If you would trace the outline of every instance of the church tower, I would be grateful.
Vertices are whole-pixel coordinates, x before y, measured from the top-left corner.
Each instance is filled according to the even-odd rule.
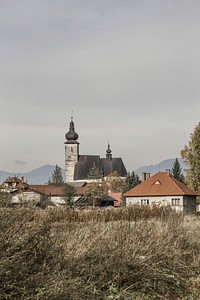
[[[79,148],[78,135],[75,131],[73,119],[73,117],[71,117],[71,121],[70,123],[69,130],[66,134],[65,137],[67,141],[65,143],[65,165],[66,179],[66,183],[69,182],[73,182],[74,180],[74,175],[75,165],[77,161],[78,163],[79,152]]]
[[[107,160],[112,160],[112,150],[111,152],[109,141],[108,144],[108,149],[106,151],[106,156]]]

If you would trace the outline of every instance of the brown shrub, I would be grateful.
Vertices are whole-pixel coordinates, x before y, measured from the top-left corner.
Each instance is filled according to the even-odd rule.
[[[200,246],[200,222],[198,217],[185,216],[176,213],[169,208],[129,207],[131,208],[78,211],[67,208],[60,208],[45,210],[26,208],[11,209],[7,208],[0,210],[0,249],[1,253],[0,262],[0,299],[64,299],[190,299],[199,299],[200,282],[199,278],[200,260],[199,256]]]

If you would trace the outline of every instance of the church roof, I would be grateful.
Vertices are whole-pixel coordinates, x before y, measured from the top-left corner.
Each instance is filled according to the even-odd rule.
[[[109,174],[115,171],[117,171],[118,175],[124,177],[127,173],[126,169],[122,160],[122,158],[113,158],[110,160],[106,158],[101,158],[101,166],[103,170],[104,176],[105,177]]]
[[[103,176],[105,177],[109,174],[115,171],[122,177],[126,175],[127,173],[126,169],[123,162],[121,158],[114,158],[110,159],[106,158],[100,158],[100,156],[96,155],[80,155],[78,161],[75,165],[74,180],[80,180],[87,179],[90,170],[94,164],[95,162],[95,166],[100,170],[98,171],[103,172]]]
[[[79,159],[77,163],[75,164],[74,179],[74,180],[78,180],[87,179],[88,177],[89,171],[92,167],[94,163],[97,168],[101,170],[100,161],[100,156],[96,155],[79,155]]]

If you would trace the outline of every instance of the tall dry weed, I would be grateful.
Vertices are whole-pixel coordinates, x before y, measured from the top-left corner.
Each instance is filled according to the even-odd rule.
[[[80,211],[64,208],[60,208],[45,210],[27,208],[11,209],[0,209],[0,249],[1,253],[0,262],[0,299],[35,299],[39,300],[48,299],[136,299],[199,299],[200,282],[199,278],[200,274],[200,221],[197,217],[183,216],[168,208],[131,207],[129,208]]]

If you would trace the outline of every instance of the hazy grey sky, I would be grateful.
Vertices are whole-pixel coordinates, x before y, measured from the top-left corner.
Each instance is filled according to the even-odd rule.
[[[178,157],[182,148],[188,143],[190,134],[199,121],[200,111],[200,1],[196,0],[58,0],[0,0],[0,125],[0,170],[19,172],[27,171],[45,164],[57,164],[64,168],[64,135],[68,131],[71,114],[73,109],[76,130],[79,135],[80,149],[81,154],[100,154],[103,158],[109,141],[114,157],[122,157],[128,170],[133,171],[139,166],[157,163],[164,159]]]

